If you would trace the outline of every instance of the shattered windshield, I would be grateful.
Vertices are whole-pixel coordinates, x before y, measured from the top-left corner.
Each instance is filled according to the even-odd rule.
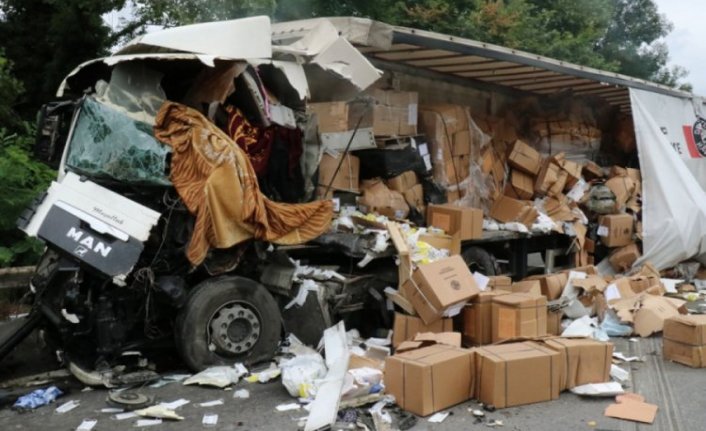
[[[155,185],[171,185],[167,175],[167,156],[171,148],[160,143],[154,137],[151,125],[134,119],[88,96],[84,101],[69,144],[66,165],[77,173],[91,177],[118,181],[132,184]]]

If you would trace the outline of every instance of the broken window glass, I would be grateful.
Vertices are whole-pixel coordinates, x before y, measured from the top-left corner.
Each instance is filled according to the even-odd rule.
[[[66,163],[68,167],[80,174],[99,179],[107,179],[132,184],[155,185],[171,185],[167,175],[167,155],[172,149],[154,139],[152,125],[134,119],[117,110],[97,101],[91,97],[87,97],[82,104],[76,124],[70,140]]]

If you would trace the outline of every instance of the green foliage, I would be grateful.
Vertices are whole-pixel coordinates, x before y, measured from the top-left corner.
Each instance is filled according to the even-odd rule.
[[[31,127],[25,124],[25,130],[21,132],[10,133],[5,129],[0,129],[0,176],[3,180],[3,187],[0,187],[0,266],[18,265],[32,263],[41,251],[42,247],[40,242],[31,238],[27,238],[23,233],[15,228],[15,222],[20,214],[39,193],[44,192],[56,173],[44,165],[32,159],[31,154],[31,148],[34,132]]]
[[[53,99],[56,91],[64,76],[79,64],[87,60],[106,54],[113,41],[110,28],[103,23],[102,14],[124,6],[125,0],[0,0],[0,38],[3,42],[7,58],[13,62],[16,75],[26,90],[15,109],[25,119],[32,119],[41,105]]]

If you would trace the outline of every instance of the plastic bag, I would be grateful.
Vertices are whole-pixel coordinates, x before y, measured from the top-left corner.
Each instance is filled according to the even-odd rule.
[[[316,392],[316,381],[325,377],[327,370],[323,358],[317,353],[315,354],[304,354],[281,362],[280,364],[282,383],[291,396],[301,398],[313,398]]]
[[[630,336],[634,330],[631,326],[622,324],[619,319],[612,310],[608,310],[605,315],[603,320],[600,325],[600,327],[607,335],[612,337],[619,336]]]
[[[38,389],[20,397],[17,399],[12,408],[16,410],[31,410],[41,406],[46,405],[56,400],[59,396],[63,395],[63,392],[55,386],[51,386],[43,389]]]

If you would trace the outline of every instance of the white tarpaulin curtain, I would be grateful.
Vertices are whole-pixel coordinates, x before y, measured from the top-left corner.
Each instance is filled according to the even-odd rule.
[[[643,256],[639,262],[651,261],[659,269],[670,267],[684,260],[694,258],[706,262],[706,167],[706,122],[700,115],[701,101],[658,94],[630,88],[630,95],[642,177]]]

